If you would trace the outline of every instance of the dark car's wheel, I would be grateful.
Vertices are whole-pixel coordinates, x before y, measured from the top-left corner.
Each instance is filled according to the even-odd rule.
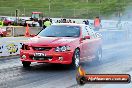
[[[94,61],[96,62],[100,62],[102,58],[102,48],[100,47],[96,52]]]
[[[73,69],[75,69],[79,67],[80,65],[80,50],[79,49],[75,49],[72,60],[72,64],[71,64]]]
[[[30,67],[31,62],[22,62],[24,68],[25,67]]]

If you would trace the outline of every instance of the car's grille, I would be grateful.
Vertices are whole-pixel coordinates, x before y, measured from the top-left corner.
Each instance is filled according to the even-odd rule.
[[[38,57],[31,55],[29,57],[34,60],[48,60],[54,58],[51,56],[36,56]]]
[[[33,50],[40,51],[48,51],[52,49],[52,47],[33,47],[32,46]]]

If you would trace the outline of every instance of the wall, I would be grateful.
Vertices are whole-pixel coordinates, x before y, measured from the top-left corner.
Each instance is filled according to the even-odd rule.
[[[8,32],[8,36],[14,36],[12,37],[19,36],[24,36],[26,29],[26,27],[16,27],[12,26],[14,27],[6,27],[6,29]],[[30,34],[38,34],[38,32],[39,32],[43,29],[39,27],[29,27],[29,30]]]
[[[2,37],[4,38],[0,38],[0,57],[3,56],[8,56],[15,55],[19,54],[19,52],[23,42],[25,42],[30,38],[20,37],[15,38],[17,37]]]

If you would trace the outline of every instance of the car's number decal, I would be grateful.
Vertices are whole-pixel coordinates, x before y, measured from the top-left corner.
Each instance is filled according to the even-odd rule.
[[[47,56],[43,53],[34,53],[34,56],[37,57],[42,57]]]

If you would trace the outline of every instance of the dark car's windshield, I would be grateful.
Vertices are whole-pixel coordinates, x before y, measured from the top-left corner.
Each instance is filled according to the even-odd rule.
[[[40,32],[38,35],[40,36],[47,37],[79,37],[80,35],[80,27],[78,26],[73,26],[59,25],[53,25],[49,27],[48,27]]]

